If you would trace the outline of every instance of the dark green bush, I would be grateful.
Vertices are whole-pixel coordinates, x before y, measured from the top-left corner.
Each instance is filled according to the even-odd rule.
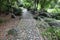
[[[22,14],[22,9],[21,8],[17,9],[19,8],[13,8],[13,13],[17,16],[21,16]]]

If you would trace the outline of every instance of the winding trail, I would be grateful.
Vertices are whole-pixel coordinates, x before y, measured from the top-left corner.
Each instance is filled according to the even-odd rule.
[[[32,13],[31,15],[29,11],[26,10],[28,9],[21,8],[23,9],[23,13],[22,18],[19,23],[16,29],[18,32],[18,40],[42,40],[40,36],[40,34],[38,28],[36,26],[36,21],[37,20],[33,19]]]

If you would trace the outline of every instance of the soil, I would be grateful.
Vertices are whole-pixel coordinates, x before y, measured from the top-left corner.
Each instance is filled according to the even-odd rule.
[[[19,21],[19,17],[13,18],[15,19],[11,18],[11,15],[2,15],[4,16],[0,15],[0,18],[4,20],[5,20],[5,22],[1,24],[0,25],[0,40],[2,40],[4,38],[5,34],[5,30],[7,30],[7,29],[15,27],[18,23]]]

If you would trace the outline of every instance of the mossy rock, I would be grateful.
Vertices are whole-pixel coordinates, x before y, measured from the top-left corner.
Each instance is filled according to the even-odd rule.
[[[8,31],[8,35],[17,36],[17,31],[14,29],[12,29]]]
[[[56,19],[59,20],[60,20],[60,16],[57,16]]]

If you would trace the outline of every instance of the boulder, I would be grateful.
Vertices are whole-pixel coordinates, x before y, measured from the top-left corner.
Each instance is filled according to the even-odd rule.
[[[51,18],[52,14],[47,12],[39,12],[39,16],[42,16]]]
[[[58,20],[60,20],[60,13],[52,13],[52,18],[54,18]]]
[[[11,18],[16,18],[15,14],[12,13],[11,16]]]
[[[46,23],[47,22],[50,26],[55,27],[60,27],[60,20],[58,20],[51,18],[46,18],[44,19]]]
[[[51,26],[58,27],[60,27],[60,22],[55,21],[47,23]]]

